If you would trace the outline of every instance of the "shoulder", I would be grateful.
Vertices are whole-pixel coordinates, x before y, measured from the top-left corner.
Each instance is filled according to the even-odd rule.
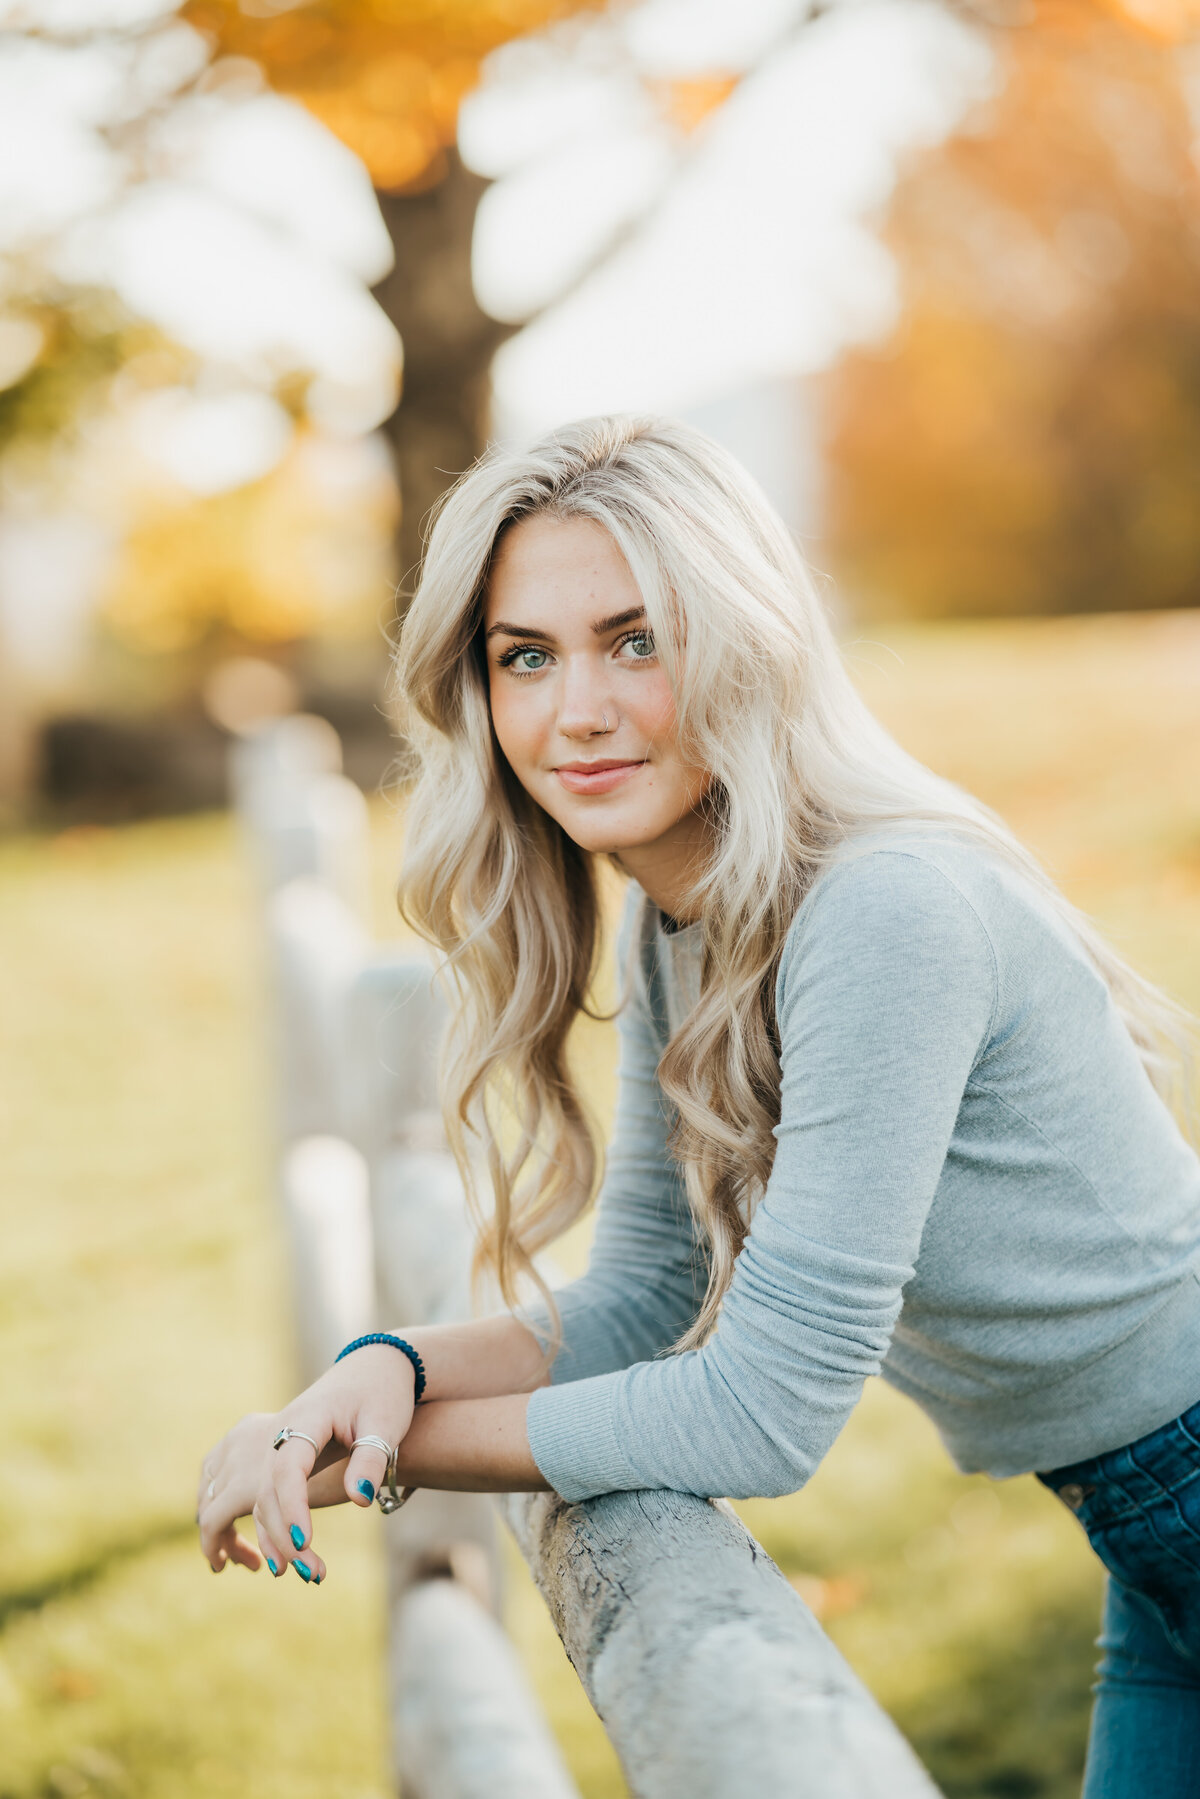
[[[935,965],[948,980],[979,980],[995,988],[996,954],[992,927],[1005,874],[997,855],[943,831],[920,832],[907,830],[869,833],[849,844],[819,875],[801,905],[789,930],[780,964],[778,990],[781,1004],[787,987],[803,969],[851,960],[864,978],[874,974],[897,979]]]
[[[792,931],[801,934],[819,924],[826,929],[835,917],[848,921],[859,915],[875,920],[882,912],[902,929],[909,918],[926,919],[944,916],[948,921],[973,915],[986,931],[984,916],[993,909],[993,893],[1006,878],[999,854],[940,830],[921,835],[907,831],[871,832],[846,845],[818,876],[795,917]]]

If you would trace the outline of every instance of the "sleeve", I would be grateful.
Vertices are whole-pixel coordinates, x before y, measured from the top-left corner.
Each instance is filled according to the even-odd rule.
[[[615,1489],[672,1488],[707,1496],[770,1496],[795,1491],[811,1475],[840,1431],[869,1376],[882,1366],[973,1064],[987,1043],[998,986],[991,941],[973,908],[939,868],[913,853],[877,850],[840,865],[823,879],[797,918],[783,956],[778,987],[782,1080],[776,1159],[712,1336],[704,1348],[534,1393],[527,1420],[532,1453],[547,1481],[568,1501]]]
[[[617,1108],[597,1209],[595,1231],[586,1275],[556,1292],[564,1340],[550,1372],[553,1385],[569,1383],[652,1359],[676,1341],[697,1314],[707,1279],[706,1255],[693,1223],[682,1177],[668,1147],[670,1121],[656,1078],[663,1045],[655,1025],[641,956],[635,958],[631,993],[617,1020],[619,1047]],[[627,904],[618,941],[618,968],[626,968],[640,894],[634,889]]]

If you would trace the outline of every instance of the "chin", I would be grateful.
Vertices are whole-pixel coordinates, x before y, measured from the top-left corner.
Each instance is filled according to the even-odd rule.
[[[621,827],[616,821],[592,820],[573,818],[558,821],[566,834],[582,849],[588,853],[618,855],[624,850],[636,847],[646,839],[644,831]]]
[[[590,830],[583,828],[576,830],[564,826],[567,835],[585,852],[598,855],[619,855],[623,849],[631,847],[624,835],[598,829]]]

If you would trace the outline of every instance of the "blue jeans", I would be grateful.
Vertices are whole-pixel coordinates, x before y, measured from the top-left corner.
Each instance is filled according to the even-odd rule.
[[[1083,1799],[1196,1799],[1200,1792],[1200,1403],[1173,1422],[1122,1449],[1038,1476],[1075,1512],[1108,1573],[1098,1681],[1088,1749]]]

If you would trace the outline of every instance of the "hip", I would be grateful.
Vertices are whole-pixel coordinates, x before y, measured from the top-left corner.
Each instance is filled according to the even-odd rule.
[[[1150,1600],[1174,1649],[1200,1670],[1200,1402],[1170,1422],[1121,1448],[1037,1475],[1075,1514],[1102,1563],[1117,1582]]]

